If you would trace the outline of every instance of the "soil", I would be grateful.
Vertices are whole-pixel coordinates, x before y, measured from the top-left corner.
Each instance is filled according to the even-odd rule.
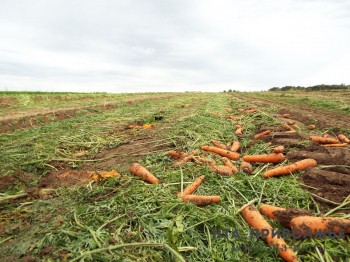
[[[300,179],[302,183],[308,186],[308,190],[317,195],[323,198],[330,200],[339,204],[343,202],[350,194],[350,175],[342,173],[325,170],[323,170],[316,168],[309,168],[306,172]],[[322,202],[322,205],[333,209],[336,205],[329,202],[325,201],[320,198],[316,198],[317,202]]]
[[[30,128],[44,124],[46,124],[56,120],[64,120],[73,117],[77,115],[78,111],[85,110],[89,113],[96,113],[96,109],[105,110],[110,110],[118,107],[122,103],[126,103],[130,106],[136,102],[140,103],[152,100],[168,99],[177,95],[171,94],[173,95],[167,95],[159,96],[148,98],[142,98],[124,101],[122,102],[107,102],[100,104],[96,105],[84,106],[69,108],[62,108],[51,110],[44,110],[27,112],[23,114],[12,114],[0,117],[0,133],[6,133],[13,132],[21,128]]]
[[[285,227],[290,228],[290,222],[294,217],[311,215],[312,214],[308,211],[301,209],[297,209],[287,208],[286,210],[280,211],[274,211],[273,214],[280,223],[282,225]]]
[[[16,102],[16,99],[14,98],[8,97],[4,97],[6,98],[0,98],[0,108],[10,108],[12,104]]]

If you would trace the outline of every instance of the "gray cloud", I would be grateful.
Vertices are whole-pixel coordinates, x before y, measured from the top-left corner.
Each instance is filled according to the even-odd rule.
[[[350,26],[350,6],[348,1],[326,1],[322,0],[296,1],[240,1],[178,0],[122,1],[34,0],[29,2],[24,0],[1,0],[0,8],[0,89],[17,90],[139,92],[137,91],[179,91],[189,90],[220,91],[224,89],[255,90],[292,84],[303,85],[350,82],[345,65],[350,58]]]

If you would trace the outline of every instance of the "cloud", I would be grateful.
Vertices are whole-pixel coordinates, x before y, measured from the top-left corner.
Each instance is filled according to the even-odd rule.
[[[199,0],[185,1],[158,0],[144,1],[92,1],[64,0],[38,1],[2,0],[0,6],[0,89],[17,90],[70,91],[90,92],[95,91],[119,92],[178,91],[195,90],[220,91],[224,89],[249,90],[261,90],[276,86],[350,82],[344,68],[349,52],[350,6],[348,1],[326,1],[322,0],[296,1],[259,1],[255,0],[241,1],[220,0],[220,1]]]

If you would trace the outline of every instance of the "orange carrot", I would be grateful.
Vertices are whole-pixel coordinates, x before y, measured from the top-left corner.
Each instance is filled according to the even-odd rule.
[[[138,163],[134,163],[129,167],[129,171],[135,175],[139,177],[143,180],[152,184],[158,184],[159,182],[159,180],[145,168],[139,164]]]
[[[251,164],[247,162],[245,162],[243,161],[240,166],[240,170],[242,170],[247,173],[250,174],[253,172],[253,168]]]
[[[273,152],[276,153],[283,153],[285,149],[284,146],[280,145],[282,146],[278,146],[273,149]]]
[[[247,113],[253,113],[257,112],[257,109],[248,109],[243,112]]]
[[[290,114],[283,114],[282,116],[285,118],[290,118]]]
[[[213,165],[209,167],[210,170],[215,173],[219,174],[223,176],[229,176],[233,175],[233,170],[229,167],[225,165]]]
[[[348,139],[344,134],[340,134],[339,133],[338,138],[341,142],[350,144],[350,139]]]
[[[219,196],[209,196],[191,195],[184,195],[182,198],[185,203],[187,202],[191,202],[199,206],[209,205],[209,204],[213,203],[217,203],[220,201],[221,197]]]
[[[233,152],[226,150],[215,147],[206,146],[202,146],[201,148],[202,150],[212,152],[220,155],[224,157],[226,157],[232,160],[238,160],[240,158],[240,154],[235,152]]]
[[[297,229],[301,230],[302,234],[302,235],[306,235],[307,231],[309,231],[313,236],[317,232],[325,230],[327,232],[331,231],[337,233],[341,230],[346,234],[350,234],[350,220],[348,219],[328,217],[323,217],[303,216],[299,216],[294,218],[293,218],[290,223],[292,229]]]
[[[324,144],[338,144],[339,142],[339,140],[331,138],[320,137],[316,136],[310,136],[310,140],[315,143]]]
[[[286,124],[285,124],[282,126],[290,131],[287,132],[295,132],[295,131],[290,125]]]
[[[240,149],[241,145],[239,141],[232,141],[234,142],[229,142],[226,146],[227,149],[233,152],[237,152]]]
[[[274,220],[278,219],[274,213],[276,211],[284,211],[287,209],[283,208],[274,206],[265,204],[261,204],[259,209],[260,209],[261,214],[262,214]]]
[[[339,143],[337,144],[322,144],[322,146],[327,147],[347,147],[348,145],[348,143]]]
[[[187,163],[187,162],[192,161],[194,156],[198,153],[198,150],[194,150],[193,152],[177,161],[173,164],[173,167],[181,166]]]
[[[286,243],[283,238],[276,236],[272,237],[272,232],[273,228],[264,218],[254,206],[248,205],[243,209],[240,213],[244,220],[252,227],[256,229],[261,233],[266,230],[268,230],[268,234],[264,238],[265,242],[269,245],[276,246],[280,257],[284,260],[288,262],[297,262],[298,260],[296,255],[290,247]]]
[[[195,157],[193,158],[196,162],[197,161],[204,163],[207,163],[211,165],[215,165],[217,163],[212,159],[200,157]]]
[[[92,179],[97,182],[98,181],[100,181],[102,179],[107,179],[113,177],[120,177],[120,174],[115,170],[111,170],[113,171],[92,171],[91,174]]]
[[[183,192],[180,192],[176,195],[179,197],[181,197],[185,195],[189,195],[196,191],[197,189],[202,183],[205,178],[205,175],[203,175],[198,178],[191,184],[184,189]]]
[[[312,159],[308,158],[310,159],[305,159],[286,166],[282,166],[269,170],[263,174],[264,179],[265,178],[274,177],[272,176],[286,175],[290,174],[292,172],[299,170],[304,170],[307,168],[311,167],[315,167],[317,164],[317,162],[313,159]]]
[[[254,138],[255,139],[259,139],[263,136],[270,134],[272,131],[271,130],[267,130],[265,131],[264,131],[260,133],[255,135]]]
[[[183,152],[177,151],[172,151],[168,152],[168,155],[175,158],[183,158],[187,156],[188,156],[188,154]]]
[[[243,127],[240,127],[236,129],[235,134],[235,135],[239,137],[242,136],[243,129],[241,128]]]
[[[243,156],[243,160],[246,162],[251,162],[270,163],[279,163],[285,160],[285,156],[281,153],[274,153],[270,154],[254,155],[249,155]]]
[[[222,144],[219,142],[215,140],[212,140],[211,142],[214,146],[222,149],[226,149],[226,146],[223,144]]]
[[[225,157],[223,158],[222,158],[224,165],[230,168],[231,168],[231,169],[234,175],[235,174],[239,172],[239,171],[235,165],[228,159]]]

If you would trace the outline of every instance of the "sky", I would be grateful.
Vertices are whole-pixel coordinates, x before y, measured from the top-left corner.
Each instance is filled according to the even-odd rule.
[[[265,90],[277,86],[295,85],[308,86],[320,84],[350,84],[349,62],[350,58],[350,0],[244,0],[68,0],[0,0],[0,90],[35,91],[114,92],[139,92],[220,91],[227,90],[252,91]]]

